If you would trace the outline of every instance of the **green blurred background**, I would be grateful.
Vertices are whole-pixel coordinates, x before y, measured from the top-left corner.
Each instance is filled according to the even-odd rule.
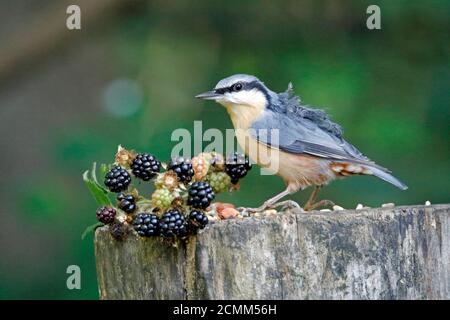
[[[82,183],[81,174],[94,161],[111,163],[118,144],[141,151],[149,151],[165,161],[176,143],[169,140],[175,128],[193,129],[193,120],[203,120],[203,128],[232,128],[224,109],[214,103],[195,100],[194,95],[211,88],[223,77],[236,73],[254,74],[276,91],[284,91],[290,80],[305,103],[326,109],[345,129],[345,136],[368,156],[390,169],[411,188],[403,193],[378,179],[359,177],[333,183],[319,197],[331,199],[343,207],[354,208],[359,202],[373,207],[390,201],[400,205],[449,202],[450,72],[449,64],[450,48],[449,1],[281,1],[121,1],[117,0],[51,1],[2,0],[0,4],[0,128],[1,167],[0,298],[98,299],[92,240],[92,234],[82,241],[80,236],[85,227],[95,222],[96,204]],[[273,176],[259,176],[258,171],[253,169],[238,193],[218,197],[219,201],[230,201],[238,205],[255,206],[283,188],[282,180]],[[82,31],[68,31],[65,26],[67,4],[79,4],[82,11]],[[369,4],[378,4],[381,8],[382,30],[369,31],[366,27],[366,9]],[[82,272],[82,290],[66,289],[66,267],[72,264],[80,265]],[[304,201],[309,191],[295,195],[294,200]]]

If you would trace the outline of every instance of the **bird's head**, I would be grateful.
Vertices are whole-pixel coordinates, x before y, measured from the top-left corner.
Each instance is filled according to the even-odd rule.
[[[219,81],[213,90],[205,92],[196,96],[198,98],[208,100],[213,100],[228,108],[238,107],[248,107],[255,108],[262,111],[269,103],[271,91],[257,78],[255,76],[242,74],[237,74],[223,79]]]

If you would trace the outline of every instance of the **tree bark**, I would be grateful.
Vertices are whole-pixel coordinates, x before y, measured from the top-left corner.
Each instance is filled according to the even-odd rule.
[[[270,216],[220,221],[210,225],[196,236],[192,236],[185,241],[177,240],[174,246],[158,238],[140,238],[132,231],[125,241],[116,241],[109,233],[107,227],[97,228],[95,236],[95,248],[100,299],[450,299],[450,205],[434,205],[325,212],[299,213],[287,212]]]

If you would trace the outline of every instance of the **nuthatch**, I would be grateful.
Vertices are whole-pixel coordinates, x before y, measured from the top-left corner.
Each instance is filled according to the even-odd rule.
[[[364,155],[344,139],[341,127],[330,120],[329,116],[322,110],[307,107],[301,103],[299,97],[295,96],[290,83],[286,92],[277,94],[269,89],[257,78],[250,75],[238,74],[226,78],[218,82],[214,90],[197,95],[197,98],[216,101],[225,107],[236,130],[237,141],[246,154],[255,162],[264,167],[277,168],[276,172],[285,182],[287,186],[286,190],[266,201],[258,210],[281,205],[297,205],[292,201],[277,202],[282,198],[310,186],[316,186],[304,208],[309,210],[331,202],[325,200],[314,204],[319,188],[335,179],[355,175],[373,175],[386,181],[403,190],[407,189],[406,185],[390,174],[389,170],[376,164]],[[274,142],[270,135],[257,133],[263,131],[267,132],[274,129],[278,129],[278,141]],[[273,153],[277,156],[267,156]]]

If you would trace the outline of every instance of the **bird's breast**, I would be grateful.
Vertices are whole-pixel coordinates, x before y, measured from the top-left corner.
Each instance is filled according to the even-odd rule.
[[[226,104],[225,106],[229,114],[234,127],[241,129],[247,129],[251,127],[255,120],[259,118],[263,112],[265,108],[265,103],[261,101],[259,102],[255,102],[251,105],[237,104]]]
[[[240,129],[236,129],[236,134],[237,140],[240,146],[244,151],[252,160],[264,169],[264,174],[275,174],[281,177],[293,192],[311,185],[324,185],[335,178],[335,174],[330,168],[330,161],[325,159],[305,154],[296,154],[285,152],[276,148],[270,147],[256,140],[249,130]]]

